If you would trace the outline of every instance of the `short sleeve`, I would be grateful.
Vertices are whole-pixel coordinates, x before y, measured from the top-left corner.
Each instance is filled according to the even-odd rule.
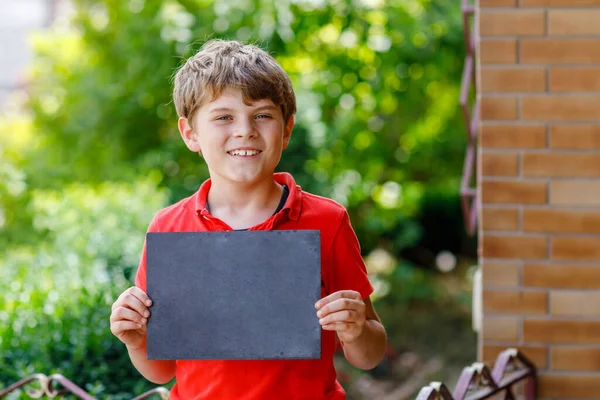
[[[135,278],[135,285],[141,289],[146,293],[146,240],[144,239],[143,249],[140,261]]]
[[[146,293],[146,237],[144,241],[141,258],[140,261],[135,278],[135,285],[141,289]],[[148,228],[147,232],[153,232],[158,231],[155,221],[155,219],[153,219]]]
[[[328,285],[330,292],[332,293],[342,290],[353,290],[359,292],[364,300],[373,292],[373,287],[370,282],[368,276],[365,263],[361,255],[361,251],[359,242],[354,230],[351,225],[349,216],[346,210],[344,210],[339,227],[335,235],[330,253],[330,268],[329,275],[330,281]]]

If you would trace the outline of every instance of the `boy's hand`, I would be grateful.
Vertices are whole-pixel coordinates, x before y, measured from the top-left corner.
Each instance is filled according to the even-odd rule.
[[[318,311],[316,315],[320,318],[319,322],[324,330],[332,330],[336,331],[340,341],[344,343],[350,343],[357,339],[363,331],[366,319],[366,306],[358,292],[349,290],[343,290],[331,294],[318,301],[315,305]]]
[[[112,312],[110,318],[110,324],[111,332],[130,349],[137,349],[143,347],[145,342],[147,318],[151,315],[148,308],[152,303],[150,299],[144,291],[137,287],[133,286],[124,291],[112,305]]]

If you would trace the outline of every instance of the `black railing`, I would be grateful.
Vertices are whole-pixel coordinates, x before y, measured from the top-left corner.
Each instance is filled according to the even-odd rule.
[[[497,394],[503,394],[505,400],[515,400],[517,387],[524,386],[524,400],[532,400],[536,399],[537,383],[535,365],[516,349],[507,349],[498,356],[494,366],[491,370],[484,363],[476,363],[463,369],[453,393],[443,384],[439,382],[433,382],[420,390],[417,400],[481,400],[488,399]],[[24,389],[30,398],[57,398],[68,394],[73,395],[82,400],[96,400],[93,396],[60,374],[48,376],[37,373],[24,378],[0,391],[0,399],[20,389]],[[158,387],[132,398],[138,400],[148,399],[152,397],[164,400],[169,399],[169,391],[163,387]],[[32,385],[39,385],[39,388],[33,388]]]
[[[480,119],[480,108],[477,96],[471,101],[472,90],[477,94],[476,73],[476,31],[472,28],[476,27],[475,20],[475,7],[469,4],[469,0],[462,0],[461,6],[463,19],[466,53],[462,77],[459,103],[462,110],[465,123],[468,142],[466,151],[461,184],[461,199],[465,229],[471,235],[475,234],[477,223],[478,191],[470,185],[476,172],[476,157],[477,135]]]
[[[45,398],[56,398],[71,394],[82,400],[97,400],[93,396],[62,375],[58,374],[47,376],[40,373],[36,373],[20,380],[4,389],[0,390],[0,400],[7,395],[20,389],[24,389],[29,397],[34,399]],[[159,396],[160,399],[165,400],[169,399],[169,391],[163,387],[158,387],[137,396],[131,400],[139,400],[148,399],[155,395]],[[39,385],[39,388],[32,388],[31,385]]]
[[[525,400],[535,400],[537,393],[537,381],[535,365],[516,349],[507,349],[499,355],[492,370],[482,363],[476,363],[463,369],[453,393],[443,384],[435,381],[426,387],[422,388],[418,395],[417,400],[483,400],[499,394],[503,394],[503,399],[510,400],[516,400],[516,390],[522,386]]]

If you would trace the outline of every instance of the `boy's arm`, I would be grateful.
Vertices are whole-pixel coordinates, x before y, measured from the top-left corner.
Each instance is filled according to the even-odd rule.
[[[366,318],[362,332],[357,339],[349,343],[340,341],[342,345],[345,356],[349,363],[358,368],[365,369],[372,369],[380,363],[385,353],[387,338],[386,332],[369,298],[364,299]]]
[[[176,364],[175,360],[148,360],[146,349],[146,326],[150,313],[148,308],[152,303],[146,292],[146,240],[144,240],[140,262],[135,277],[135,286],[128,288],[113,304],[111,316],[111,330],[126,346],[131,362],[141,375],[152,382],[161,385],[169,382],[175,376]],[[157,226],[157,219],[155,214],[146,232],[158,232],[162,230]]]
[[[146,330],[148,318],[150,317],[150,312],[148,308],[153,303],[148,296],[140,287],[132,286],[124,291],[113,304],[110,319],[110,328],[112,333],[121,341],[126,345],[131,360],[137,370],[147,379],[158,384],[163,384],[169,382],[175,375],[175,361],[167,360],[148,360],[146,349]]]
[[[387,340],[386,332],[369,298],[362,299],[360,293],[350,290],[343,290],[334,293],[320,300],[315,304],[318,311],[317,315],[324,330],[332,330],[336,332],[344,351],[345,358],[354,366],[363,369],[371,369],[378,365],[384,356]]]
[[[363,369],[372,369],[382,360],[387,344],[386,332],[369,298],[373,288],[369,281],[365,263],[361,255],[360,245],[357,237],[351,225],[348,213],[344,210],[341,215],[340,222],[330,252],[330,270],[325,273],[329,278],[327,290],[330,294],[317,302],[316,306],[323,330],[336,331],[339,340],[343,347],[346,359],[354,366]]]
[[[145,378],[154,383],[163,385],[167,383],[175,377],[175,370],[176,362],[173,360],[148,360],[145,343],[144,346],[140,348],[133,348],[127,347],[130,359],[135,367]]]

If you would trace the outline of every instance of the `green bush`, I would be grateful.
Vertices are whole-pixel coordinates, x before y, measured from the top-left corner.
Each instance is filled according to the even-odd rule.
[[[45,233],[46,240],[35,245],[11,249],[0,261],[0,339],[0,383],[6,385],[35,372],[48,374],[60,373],[94,394],[102,396],[110,394],[116,399],[124,399],[151,387],[132,367],[125,348],[110,332],[109,319],[112,303],[123,290],[131,285],[141,252],[145,230],[155,211],[165,205],[167,192],[157,190],[155,183],[147,179],[132,184],[116,183],[105,183],[95,188],[87,185],[75,184],[67,186],[60,191],[40,190],[33,193],[31,207],[35,229]]]

